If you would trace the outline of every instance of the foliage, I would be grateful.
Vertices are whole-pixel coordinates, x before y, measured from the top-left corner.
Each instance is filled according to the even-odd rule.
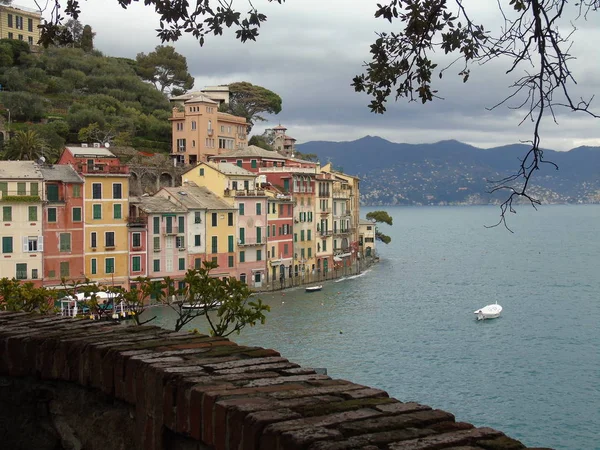
[[[252,84],[248,82],[237,82],[228,85],[229,89],[229,103],[223,103],[220,108],[220,111],[229,113],[237,116],[246,118],[247,126],[247,131],[249,134],[256,121],[263,121],[267,120],[260,115],[262,113],[278,114],[282,108],[282,100],[279,95],[263,87]]]
[[[47,145],[44,139],[39,136],[38,133],[32,130],[25,131],[17,131],[14,134],[5,146],[4,155],[4,159],[13,160],[37,160],[39,157],[44,155],[47,150]]]
[[[210,271],[219,266],[215,263],[204,261],[202,269],[189,269],[186,273],[182,287],[175,288],[174,281],[167,277],[162,284],[159,301],[172,309],[177,315],[175,330],[179,331],[187,324],[196,318],[202,316],[206,317],[211,328],[211,334],[218,336],[227,336],[235,332],[239,333],[247,325],[254,326],[257,322],[264,323],[265,319],[264,313],[270,310],[268,306],[263,304],[261,300],[254,302],[248,302],[251,292],[245,284],[233,279],[224,280],[210,276]],[[217,308],[216,319],[209,318],[208,312]],[[197,305],[197,308],[183,308],[187,304]]]
[[[36,312],[44,314],[52,312],[54,307],[54,300],[56,297],[56,293],[42,287],[35,287],[34,283],[28,282],[23,283],[18,280],[4,277],[0,281],[0,311],[13,311]]]
[[[319,158],[317,154],[313,153],[304,153],[297,151],[293,154],[295,158],[304,160],[312,162],[318,162]],[[343,172],[343,171],[344,170],[340,171]]]
[[[248,145],[253,145],[271,151],[273,151],[273,147],[267,142],[267,140],[264,135],[254,135],[248,140]]]
[[[144,79],[150,81],[161,93],[170,92],[173,88],[177,88],[179,93],[183,90],[188,90],[192,88],[194,84],[194,78],[189,74],[186,57],[176,52],[174,47],[158,45],[154,51],[148,54],[140,53],[136,56],[137,65],[136,69],[138,74]]]
[[[38,96],[27,92],[2,92],[0,98],[5,108],[9,109],[11,113],[11,120],[16,121],[39,121],[46,113],[47,102]]]
[[[93,41],[95,34],[92,30],[91,25],[84,25],[81,36],[81,41],[80,45],[83,50],[88,53],[92,51],[94,47]]]
[[[6,66],[21,64],[21,55],[26,55],[30,53],[30,47],[28,43],[24,41],[13,39],[0,39],[0,44],[5,50],[6,54],[11,56],[12,61]],[[4,64],[1,65],[4,66]]]
[[[108,287],[107,291],[113,294],[113,303],[118,304],[122,302],[128,311],[131,313],[130,316],[136,325],[140,326],[155,320],[156,316],[150,318],[142,321],[140,317],[147,308],[149,300],[155,289],[155,283],[148,277],[138,277],[131,281],[135,281],[135,286],[128,291],[120,287]]]
[[[393,220],[391,216],[385,211],[374,211],[367,213],[366,218],[373,221],[379,223],[385,223],[390,226],[393,224]],[[392,238],[384,234],[377,230],[375,234],[375,238],[386,244],[390,244]]]
[[[369,220],[373,220],[373,221],[381,223],[385,223],[389,225],[393,225],[393,220],[391,216],[385,211],[373,211],[366,214],[366,218]]]

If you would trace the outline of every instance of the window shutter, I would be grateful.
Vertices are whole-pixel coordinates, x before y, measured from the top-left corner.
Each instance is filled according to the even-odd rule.
[[[44,240],[43,236],[38,236],[38,249],[39,251],[43,251],[44,249]]]
[[[28,252],[28,237],[22,237],[23,252]]]

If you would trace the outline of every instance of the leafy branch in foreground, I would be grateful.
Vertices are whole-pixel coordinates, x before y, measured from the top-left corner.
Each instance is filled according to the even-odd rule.
[[[379,210],[381,211],[372,211],[366,214],[366,218],[375,222],[380,223],[384,223],[391,226],[393,225],[393,218],[385,211]],[[388,244],[392,241],[391,237],[382,233],[376,228],[375,238],[384,243]]]

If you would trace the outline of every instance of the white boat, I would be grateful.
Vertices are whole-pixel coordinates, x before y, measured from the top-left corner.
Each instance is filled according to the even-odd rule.
[[[208,309],[215,309],[219,308],[222,304],[222,302],[217,301],[206,305],[208,304],[197,302],[199,303],[185,303],[181,305],[182,309],[205,309],[208,305]]]
[[[305,288],[305,291],[308,292],[314,292],[322,290],[323,286],[321,285],[317,285],[315,286],[310,286]]]
[[[488,305],[473,312],[476,316],[477,320],[481,320],[498,318],[502,311],[502,307],[496,303],[494,304]]]

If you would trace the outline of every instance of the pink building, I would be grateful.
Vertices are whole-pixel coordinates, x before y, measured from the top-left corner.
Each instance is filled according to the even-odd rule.
[[[44,285],[60,285],[62,277],[68,281],[81,281],[85,280],[84,251],[84,208],[83,189],[84,181],[71,166],[63,165],[41,165],[40,170],[44,179],[46,204],[43,216],[43,236],[44,240],[43,263],[43,277]]]
[[[138,207],[141,202],[139,197],[130,197],[128,223],[129,262],[129,270],[130,286],[135,286],[135,279],[139,277],[146,277],[148,274],[148,214],[143,210]]]

